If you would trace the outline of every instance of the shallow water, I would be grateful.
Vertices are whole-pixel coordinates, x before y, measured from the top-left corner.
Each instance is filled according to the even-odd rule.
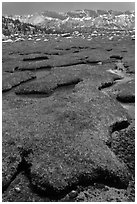
[[[108,70],[107,71],[118,75],[122,77],[123,78],[115,81],[116,82],[116,85],[121,84],[125,83],[134,79],[133,77],[129,76],[124,72],[117,70],[110,70],[112,69]],[[135,103],[123,103],[119,102],[123,108],[127,110],[128,114],[132,117],[131,118],[135,119]],[[107,90],[110,90],[111,88],[111,87],[104,90],[102,91],[107,94]],[[113,86],[114,88],[115,84],[111,86]]]
[[[116,80],[114,81],[118,83],[116,84],[122,84],[132,80],[133,78],[134,80],[134,78],[128,75],[124,72],[118,70],[114,70],[111,69],[107,70],[107,71],[111,73],[116,74],[121,77],[123,78]]]

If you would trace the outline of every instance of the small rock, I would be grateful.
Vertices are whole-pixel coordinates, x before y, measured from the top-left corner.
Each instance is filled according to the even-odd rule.
[[[84,192],[81,192],[77,197],[77,201],[81,202],[79,201],[83,202],[81,201],[85,201],[86,198]]]
[[[124,63],[118,62],[116,64],[116,69],[121,70],[119,71],[124,71],[125,68],[123,64]]]
[[[99,62],[96,64],[101,65],[102,65],[102,62]]]
[[[15,187],[15,191],[18,193],[22,192],[21,191],[20,187]]]
[[[5,40],[1,42],[13,42],[13,40],[9,39]]]
[[[64,198],[59,201],[63,202],[69,202],[70,199],[68,193]]]
[[[32,197],[32,202],[36,202],[34,197],[33,199]]]
[[[78,195],[77,191],[73,190],[69,193],[69,196],[71,199],[76,197]]]
[[[112,36],[108,38],[110,39],[108,40],[113,40],[113,36]]]
[[[40,41],[42,39],[36,39],[36,41]]]

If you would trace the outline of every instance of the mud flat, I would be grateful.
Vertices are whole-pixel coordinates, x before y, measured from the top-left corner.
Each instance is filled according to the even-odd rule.
[[[73,39],[69,40],[64,38],[58,42],[52,39],[52,47],[50,42],[43,42],[31,43],[23,41],[18,44],[7,45],[3,44],[3,117],[3,135],[2,139],[3,157],[3,172],[2,176],[3,198],[3,202],[50,202],[54,201],[61,202],[68,202],[72,201],[79,202],[130,202],[135,200],[135,189],[134,185],[135,177],[135,127],[134,123],[135,117],[135,86],[135,76],[133,67],[134,57],[134,41],[129,38],[122,38],[111,41],[107,39],[103,40],[97,38],[89,41],[85,39]]]

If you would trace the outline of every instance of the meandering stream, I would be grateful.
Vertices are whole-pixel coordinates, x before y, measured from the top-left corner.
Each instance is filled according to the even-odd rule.
[[[122,77],[121,79],[114,81],[117,83],[112,86],[114,88],[115,86],[123,84],[134,79],[135,78],[130,75],[128,75],[124,72],[118,70],[114,70],[110,69],[106,71],[108,71],[108,72],[116,74],[121,77]],[[135,103],[123,103],[119,102],[122,106],[123,108],[127,110],[128,114],[130,115],[132,119],[135,119]],[[111,90],[111,87],[103,89],[103,92],[108,93],[106,92]]]

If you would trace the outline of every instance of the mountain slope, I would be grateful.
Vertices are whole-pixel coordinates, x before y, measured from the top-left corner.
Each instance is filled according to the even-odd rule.
[[[86,27],[89,26],[100,27],[104,27],[104,25],[108,27],[113,29],[115,25],[115,28],[127,29],[131,29],[134,28],[135,24],[135,14],[134,12],[126,11],[127,12],[114,11],[110,10],[110,11],[99,10],[95,11],[94,10],[90,10],[84,9],[86,10],[80,10],[72,11],[65,13],[59,13],[47,11],[45,11],[39,14],[38,13],[30,16],[27,18],[26,23],[30,23],[34,25],[37,25],[46,26],[46,22],[50,23],[54,22],[54,26],[57,27],[61,26],[63,24],[67,24],[67,22],[72,22],[71,25],[72,26],[73,26],[72,23],[75,25],[80,26],[82,25]],[[24,17],[19,17],[20,21],[25,22]]]
[[[44,11],[40,13],[35,13],[31,15],[24,15],[22,16],[18,15],[10,16],[10,19],[8,16],[2,18],[2,22],[3,34],[6,35],[10,35],[12,32],[12,30],[20,32],[21,31],[25,32],[29,32],[33,34],[37,32],[44,32],[48,33],[57,32],[69,32],[74,31],[77,29],[98,28],[109,29],[113,29],[117,30],[122,29],[122,30],[133,29],[135,28],[135,12],[127,11],[123,12],[119,11],[114,11],[110,10],[108,11],[100,10],[96,10],[98,11],[85,9],[83,10],[70,11],[66,13],[59,13],[51,11]]]

